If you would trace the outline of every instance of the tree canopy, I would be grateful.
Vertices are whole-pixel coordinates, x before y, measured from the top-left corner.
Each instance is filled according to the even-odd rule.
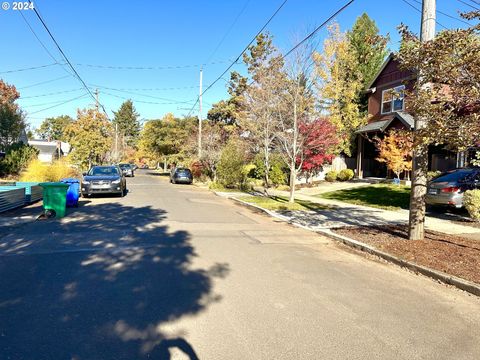
[[[0,150],[5,150],[10,145],[17,142],[21,133],[25,127],[25,124],[22,113],[16,101],[20,96],[14,85],[9,85],[0,79]]]
[[[132,101],[131,100],[127,100],[123,102],[118,111],[114,112],[113,125],[117,125],[117,130],[119,134],[125,141],[127,145],[132,146],[136,145],[139,137],[141,128],[140,123],[138,119],[139,115],[136,111]]]
[[[66,128],[74,121],[70,116],[66,115],[60,115],[62,116],[46,118],[42,123],[36,132],[41,139],[45,139],[65,141],[66,140],[65,133]]]

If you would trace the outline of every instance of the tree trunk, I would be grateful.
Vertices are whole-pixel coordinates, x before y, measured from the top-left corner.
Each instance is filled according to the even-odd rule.
[[[290,173],[290,182],[289,180],[290,186],[290,190],[289,201],[290,203],[294,203],[295,197],[295,189],[296,171],[296,165],[294,160],[292,163],[292,167]]]
[[[412,183],[410,201],[409,224],[409,240],[424,240],[425,207],[425,198],[427,186],[428,155],[428,145],[421,145],[414,151],[413,160]]]

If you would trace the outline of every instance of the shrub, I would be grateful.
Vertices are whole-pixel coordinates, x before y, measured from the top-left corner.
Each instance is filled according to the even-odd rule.
[[[353,170],[349,169],[342,169],[338,174],[337,179],[340,181],[347,181],[351,180],[354,176],[354,174]]]
[[[227,144],[223,150],[217,165],[217,173],[218,179],[225,187],[234,187],[242,185],[244,178],[243,170],[246,160],[246,154],[242,144],[234,139],[232,139]]]
[[[466,208],[471,218],[476,221],[480,221],[480,190],[476,189],[478,190],[471,190],[467,191],[464,193],[463,202],[464,207]]]
[[[14,174],[14,175],[18,174],[25,169],[32,160],[36,158],[38,154],[38,150],[28,145],[24,145],[23,143],[17,143],[9,146],[6,150],[6,155],[4,159],[0,162],[0,175]]]
[[[32,160],[25,171],[21,175],[21,181],[44,182],[53,182],[61,180],[63,178],[78,178],[80,174],[77,170],[71,167],[66,161],[62,160],[58,160],[51,164],[45,164],[37,160]]]
[[[333,182],[337,180],[337,176],[338,176],[337,172],[333,170],[332,170],[328,172],[327,172],[325,176],[325,180],[329,182]]]
[[[286,184],[287,182],[287,178],[288,168],[283,159],[280,155],[276,154],[270,154],[270,162],[269,179],[271,183],[276,186]],[[265,175],[265,167],[263,154],[259,153],[254,158],[255,169],[253,172],[253,176],[258,179],[264,179]]]
[[[225,188],[222,183],[216,182],[211,182],[209,185],[209,189],[212,190],[225,190]]]

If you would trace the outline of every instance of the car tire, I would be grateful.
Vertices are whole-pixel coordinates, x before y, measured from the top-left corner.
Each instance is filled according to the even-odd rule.
[[[82,197],[85,198],[89,198],[90,195],[86,194],[87,193],[82,193]]]

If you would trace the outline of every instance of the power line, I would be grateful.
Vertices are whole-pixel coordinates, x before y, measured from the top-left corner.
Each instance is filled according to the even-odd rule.
[[[65,76],[53,79],[40,82],[36,83],[26,86],[18,88],[16,89],[20,90],[29,88],[49,83],[63,79],[68,78],[72,75],[70,74]]]
[[[471,4],[466,2],[462,0],[457,0],[460,2],[474,9],[475,10],[480,11],[480,8],[478,8],[475,6],[471,5]]]
[[[78,88],[74,89],[66,90],[55,92],[49,93],[37,95],[29,96],[24,96],[20,98],[25,99],[26,99],[42,97],[48,96],[55,95],[72,92],[81,90],[84,88]]]
[[[38,19],[39,19],[43,26],[46,30],[65,60],[77,78],[82,84],[90,96],[94,101],[98,101],[97,100],[84,81],[73,66],[68,58],[63,51],[60,46],[51,32],[43,19],[37,10],[37,9],[36,5],[33,9]],[[102,104],[100,104],[101,107],[107,117],[108,118],[109,118],[108,114]],[[28,0],[31,5],[31,0]]]
[[[406,0],[401,0],[412,8],[416,10],[417,12],[422,13],[422,10],[418,8],[417,7]],[[435,21],[436,23],[443,28],[447,30],[448,28],[436,20]]]
[[[172,99],[160,97],[144,94],[123,90],[109,87],[98,86],[99,88],[116,91],[129,94],[140,96],[147,97],[155,99],[164,101],[173,102],[177,103],[177,101]]]
[[[462,19],[451,15],[447,13],[441,11],[437,9],[437,11],[438,13],[450,18],[461,22],[469,26],[473,26],[470,23]],[[412,0],[421,5],[422,3],[418,0]]]
[[[278,13],[281,10],[288,0],[284,0],[281,4],[262,27],[255,35],[236,58],[218,77],[208,86],[203,91],[197,98],[196,102],[194,104],[186,117],[189,117],[199,100],[200,96],[204,95],[211,87],[223,77],[223,75],[227,73],[237,62],[241,57],[245,51],[247,51],[250,46],[255,40],[263,31]]]
[[[244,4],[242,8],[235,18],[226,32],[209,57],[208,58],[207,63],[212,58],[223,43],[233,28],[240,17],[243,13],[250,2],[250,0],[247,0]]]
[[[75,65],[88,67],[105,69],[122,70],[168,70],[190,68],[197,68],[208,65],[221,64],[229,62],[229,60],[219,60],[217,61],[211,62],[203,64],[178,65],[153,66],[126,66],[104,65],[92,64],[80,63],[76,63]]]
[[[23,15],[23,11],[20,11],[18,12],[22,17],[27,26],[34,36],[39,43],[46,52],[57,64],[61,65],[62,69],[66,72],[71,76],[73,76],[70,72],[63,67],[62,64],[59,63],[55,56],[52,55],[52,54],[45,45],[40,39],[30,24],[27,20],[25,16]]]
[[[88,96],[88,94],[87,93],[80,96],[73,98],[70,99],[56,105],[51,106],[34,112],[28,114],[28,115],[26,116],[31,115],[48,110],[62,105],[76,100]]]
[[[19,72],[27,71],[32,70],[49,67],[57,65],[59,65],[58,61],[54,63],[46,64],[44,65],[36,66],[25,68],[16,69],[4,71],[0,72],[0,74],[12,73]]]
[[[49,105],[53,104],[57,104],[62,103],[67,100],[54,100],[56,101],[52,101],[38,104],[26,105],[28,106],[22,105],[22,107],[32,108],[30,107],[37,107]]]
[[[170,105],[175,104],[190,103],[194,100],[193,99],[189,101],[175,101],[162,103],[158,102],[146,101],[135,99],[133,99],[115,94],[110,93],[108,92],[102,91],[102,94],[108,95],[114,97],[124,100],[131,100],[136,103],[140,103],[158,105]]]
[[[197,84],[196,86],[192,86],[174,87],[154,88],[116,88],[113,90],[122,91],[166,91],[177,90],[192,89],[200,87]],[[102,88],[107,89],[114,89],[105,86],[93,84],[89,84],[89,86]]]

